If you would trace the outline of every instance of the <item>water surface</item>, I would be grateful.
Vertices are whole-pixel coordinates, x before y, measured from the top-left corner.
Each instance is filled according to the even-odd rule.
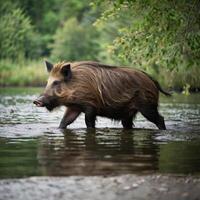
[[[168,98],[161,96],[160,102],[160,112],[165,117],[166,125],[168,130],[164,131],[156,130],[158,129],[139,114],[135,120],[135,129],[128,131],[123,130],[121,124],[104,118],[98,118],[97,127],[96,131],[86,131],[83,114],[67,129],[63,131],[57,128],[65,108],[61,108],[51,113],[42,108],[35,107],[32,102],[41,91],[41,89],[21,88],[13,88],[5,89],[0,88],[0,178],[26,177],[29,176],[42,176],[46,175],[51,176],[86,175],[101,175],[142,174],[163,173],[186,174],[191,174],[200,175],[200,94],[195,94],[188,96],[174,94],[172,98]]]

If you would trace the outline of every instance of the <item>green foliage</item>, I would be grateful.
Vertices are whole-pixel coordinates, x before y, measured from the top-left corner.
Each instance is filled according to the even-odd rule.
[[[195,70],[200,66],[200,11],[200,2],[193,0],[174,1],[144,0],[124,0],[110,1],[104,0],[102,1],[96,0],[94,6],[102,6],[106,8],[99,19],[96,20],[95,25],[109,34],[112,31],[118,33],[114,35],[112,41],[108,42],[107,47],[112,58],[117,62],[141,68],[152,74],[157,79],[161,82],[166,83],[163,71],[164,72],[170,75],[171,79],[168,80],[168,86],[175,86],[171,84],[176,82],[174,74],[183,75],[178,82],[182,84],[181,88],[188,83],[192,88],[198,85],[199,86],[199,70]],[[190,74],[190,77],[185,75],[190,71],[196,71],[198,74]]]
[[[51,45],[52,49],[52,54],[54,59],[67,60],[96,60],[98,55],[99,47],[95,40],[97,38],[98,34],[91,26],[86,26],[79,24],[76,18],[71,18],[65,22],[62,27],[58,29],[54,37],[54,43]]]
[[[28,0],[24,1],[20,0],[0,0],[0,53],[1,65],[0,67],[1,85],[26,84],[35,83],[37,78],[37,69],[33,61],[33,65],[26,70],[24,63],[30,63],[30,60],[37,60],[43,57],[49,57],[56,62],[60,60],[100,60],[101,62],[118,65],[126,65],[140,68],[148,72],[164,86],[179,89],[190,90],[196,88],[200,88],[200,28],[200,2],[195,0],[171,1],[165,0],[161,1],[157,0],[86,0],[82,1],[78,0],[42,0],[38,1],[32,0]],[[40,83],[44,81],[44,75],[38,82]],[[24,73],[32,75],[26,77]],[[22,68],[24,72],[19,73]]]
[[[0,86],[39,86],[44,85],[48,75],[46,71],[46,69],[43,63],[44,62],[36,62],[26,60],[25,62],[17,63],[17,64],[12,61],[13,60],[1,60],[0,63]]]
[[[0,47],[1,49],[0,54],[0,58],[9,58],[13,60],[19,60],[24,58],[29,52],[30,48],[31,47],[27,46],[32,44],[33,34],[33,27],[31,26],[29,18],[25,16],[21,9],[16,7],[15,5],[12,5],[12,8],[8,8],[6,4],[6,7],[1,7],[0,32]]]
[[[190,87],[190,86],[191,85],[187,84],[183,87],[183,92],[182,93],[186,95],[189,95],[190,93],[189,91]]]
[[[110,9],[106,9],[99,22],[106,21],[109,23],[116,20],[118,21],[118,36],[114,39],[112,47],[113,54],[115,54],[119,60],[146,68],[154,64],[167,68],[171,70],[184,67],[182,66],[189,67],[196,63],[200,64],[199,60],[200,50],[200,24],[199,19],[200,15],[199,10],[200,6],[198,1],[179,1],[175,3],[173,1],[143,0],[127,1],[124,0],[120,1],[114,1],[108,5],[108,1],[104,1],[106,5],[110,7]]]

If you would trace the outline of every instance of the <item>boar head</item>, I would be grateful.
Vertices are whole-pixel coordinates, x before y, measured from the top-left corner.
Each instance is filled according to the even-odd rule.
[[[41,107],[45,107],[50,111],[51,111],[55,108],[64,104],[63,100],[63,96],[60,94],[63,93],[63,90],[71,79],[72,78],[71,67],[69,63],[62,63],[62,66],[56,68],[54,65],[47,61],[45,61],[46,66],[48,73],[49,71],[49,76],[46,87],[43,93],[35,100],[33,102],[36,106]]]

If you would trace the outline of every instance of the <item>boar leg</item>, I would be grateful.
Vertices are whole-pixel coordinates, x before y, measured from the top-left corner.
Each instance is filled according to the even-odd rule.
[[[60,123],[59,128],[63,129],[65,128],[70,124],[80,115],[81,111],[80,109],[73,107],[68,107],[66,110],[64,115]]]
[[[137,110],[134,110],[132,115],[132,112],[131,115],[128,116],[127,114],[128,117],[127,117],[123,119],[122,120],[122,124],[124,129],[132,129],[134,125],[133,123],[133,119],[137,113]]]
[[[130,118],[122,119],[122,124],[124,129],[132,129],[133,128],[133,124],[132,120],[133,122],[133,117],[128,117]]]
[[[140,109],[140,111],[145,118],[152,122],[161,130],[166,130],[166,128],[165,124],[164,119],[159,113],[157,109],[157,106],[153,105],[149,105],[147,106],[142,106]]]
[[[87,128],[95,128],[96,114],[96,109],[94,107],[90,106],[88,106],[85,110],[85,121]]]

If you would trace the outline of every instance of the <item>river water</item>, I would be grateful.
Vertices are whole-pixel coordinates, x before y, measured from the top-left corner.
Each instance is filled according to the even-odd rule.
[[[160,112],[165,118],[167,130],[163,131],[158,130],[153,124],[149,122],[139,114],[135,120],[135,128],[130,131],[123,131],[121,124],[105,118],[98,118],[96,131],[87,131],[84,121],[84,116],[82,115],[71,125],[64,131],[57,128],[64,112],[64,107],[50,113],[44,108],[35,107],[32,102],[39,94],[43,90],[39,88],[0,88],[0,178],[7,178],[37,176],[57,176],[80,175],[104,175],[108,176],[130,174],[191,174],[200,175],[200,94],[193,94],[186,96],[179,94],[175,94],[170,99],[161,95],[160,102]]]

